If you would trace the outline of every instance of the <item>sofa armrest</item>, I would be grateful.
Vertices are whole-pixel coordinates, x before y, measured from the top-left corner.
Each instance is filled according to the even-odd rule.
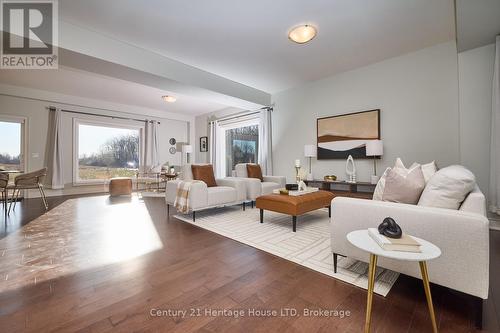
[[[192,184],[189,193],[189,204],[191,209],[194,210],[208,206],[208,194],[207,187],[206,183],[202,182],[197,182]],[[181,180],[173,180],[167,182],[166,189],[166,201],[168,205],[174,205],[177,193],[177,188]]]
[[[180,180],[171,180],[166,183],[166,189],[165,193],[166,197],[166,203],[172,205],[174,204],[177,192],[178,184],[182,181]]]
[[[246,200],[246,184],[245,180],[235,177],[225,177],[227,178],[220,179],[216,179],[216,182],[218,186],[226,186],[235,188],[237,193],[237,201],[242,201]]]
[[[263,181],[266,182],[273,182],[278,184],[282,187],[284,188],[286,185],[286,177],[282,176],[263,176]]]
[[[331,235],[331,246],[333,252],[345,255],[360,260],[367,261],[368,255],[351,245],[346,239],[346,235],[351,231],[376,227],[382,222],[385,217],[392,217],[401,227],[405,233],[430,241],[441,249],[442,256],[429,262],[429,272],[432,281],[439,284],[483,298],[487,298],[489,277],[489,221],[484,215],[456,210],[359,199],[338,197],[332,200]],[[380,262],[380,266],[395,270],[405,274],[421,277],[416,266],[405,263],[396,263],[392,260],[383,258]]]
[[[246,197],[245,199],[253,201],[257,199],[256,198],[262,194],[262,183],[260,179],[254,178],[237,178],[242,180],[245,182],[246,190]]]

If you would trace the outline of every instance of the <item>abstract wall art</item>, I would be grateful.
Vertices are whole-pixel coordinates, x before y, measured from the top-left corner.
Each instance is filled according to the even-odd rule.
[[[380,109],[372,110],[347,114],[327,117],[317,119],[317,157],[319,160],[332,159],[346,159],[350,154],[354,158],[367,158],[366,153],[366,141],[380,139]]]

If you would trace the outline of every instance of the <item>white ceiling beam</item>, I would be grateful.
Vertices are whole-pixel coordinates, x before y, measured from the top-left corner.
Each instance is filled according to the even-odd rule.
[[[246,109],[254,109],[271,104],[270,94],[179,62],[150,51],[140,48],[62,21],[59,25],[59,64],[105,75],[112,76],[169,91],[183,95],[187,95],[230,106]]]

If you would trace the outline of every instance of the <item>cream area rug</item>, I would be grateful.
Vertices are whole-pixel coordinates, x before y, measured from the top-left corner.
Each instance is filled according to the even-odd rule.
[[[330,244],[330,225],[327,210],[318,210],[298,217],[297,224],[297,232],[293,233],[291,216],[265,211],[263,224],[259,223],[260,219],[259,210],[248,208],[244,211],[239,207],[235,206],[196,212],[196,222],[192,222],[192,215],[174,215],[178,219],[275,255],[319,272],[362,288],[367,289],[368,279],[367,280],[368,264],[352,259],[338,256],[337,274],[333,269],[333,257]],[[377,267],[374,291],[379,295],[386,296],[398,278],[399,273]]]

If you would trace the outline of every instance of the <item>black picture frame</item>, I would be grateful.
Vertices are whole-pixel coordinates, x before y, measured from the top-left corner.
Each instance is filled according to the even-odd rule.
[[[200,137],[200,152],[208,152],[208,137],[206,136],[202,136],[204,137]]]

